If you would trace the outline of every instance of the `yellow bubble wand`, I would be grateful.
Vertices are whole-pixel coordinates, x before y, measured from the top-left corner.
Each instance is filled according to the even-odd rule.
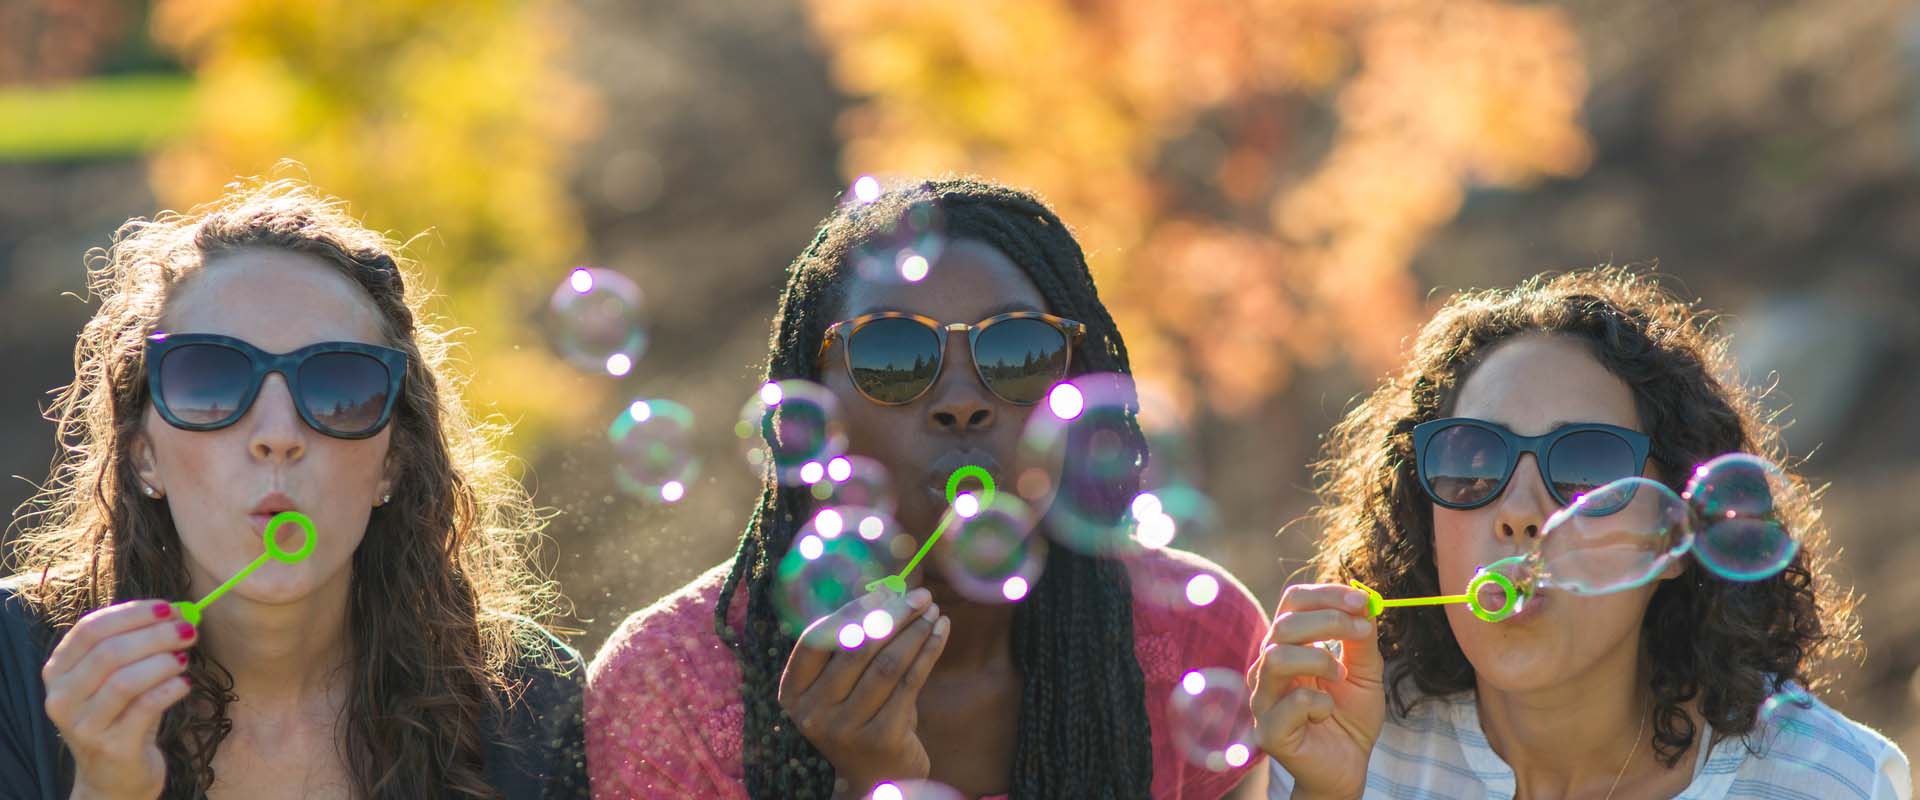
[[[896,593],[904,593],[906,589],[906,578],[943,534],[954,515],[943,515],[943,519],[934,532],[899,573],[878,579],[867,584],[866,589],[869,593],[883,586]],[[965,478],[972,477],[981,482],[982,490],[979,502],[983,507],[991,504],[995,496],[994,483],[990,473],[980,466],[966,465],[954,471],[947,482],[946,497],[950,506],[957,500],[959,486]]]
[[[196,625],[200,623],[203,610],[265,563],[269,558],[286,563],[295,563],[305,560],[314,549],[316,538],[313,524],[309,517],[297,511],[283,511],[271,518],[263,532],[265,551],[233,576],[197,602],[177,601],[171,604],[187,622]],[[274,535],[277,528],[288,522],[296,523],[303,529],[304,541],[298,550],[289,552],[279,547]]]

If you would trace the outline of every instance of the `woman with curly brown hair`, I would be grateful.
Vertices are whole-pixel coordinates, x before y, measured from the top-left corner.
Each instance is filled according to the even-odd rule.
[[[1778,433],[1732,373],[1725,343],[1694,308],[1663,291],[1649,275],[1609,268],[1532,279],[1514,288],[1457,295],[1420,332],[1409,366],[1363,401],[1334,431],[1319,469],[1322,584],[1289,586],[1252,676],[1259,741],[1274,759],[1270,792],[1274,797],[1820,797],[1911,797],[1908,761],[1893,744],[1794,688],[1820,688],[1823,664],[1858,647],[1852,597],[1830,577],[1826,535],[1811,505],[1779,509],[1804,547],[1782,574],[1751,583],[1728,581],[1686,558],[1640,588],[1595,597],[1546,590],[1511,620],[1488,624],[1458,605],[1399,609],[1369,620],[1364,594],[1343,584],[1356,579],[1393,598],[1458,593],[1480,566],[1527,551],[1555,510],[1609,480],[1640,474],[1679,491],[1695,466],[1727,452],[1778,455]],[[1449,480],[1450,464],[1480,480]]]
[[[468,418],[447,368],[444,333],[418,316],[424,298],[392,243],[298,182],[244,184],[215,204],[128,223],[90,261],[90,286],[101,306],[77,338],[74,381],[60,392],[50,414],[63,446],[48,485],[24,508],[31,525],[13,547],[0,597],[0,779],[10,798],[536,797],[584,793],[580,657],[532,620],[550,614],[556,594],[529,570],[527,549],[540,521],[485,427]],[[311,518],[312,555],[299,563],[268,562],[193,620],[167,601],[200,599],[262,553],[266,524],[288,510]]]

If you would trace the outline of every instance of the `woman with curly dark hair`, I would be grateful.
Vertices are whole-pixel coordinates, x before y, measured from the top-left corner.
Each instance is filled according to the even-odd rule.
[[[28,505],[0,595],[0,793],[13,798],[531,798],[585,795],[580,657],[532,620],[550,615],[557,596],[526,560],[540,521],[491,437],[498,432],[469,418],[447,366],[444,332],[419,316],[424,297],[395,245],[299,182],[248,183],[208,206],[127,223],[90,262],[90,288],[101,304],[77,339],[74,381],[59,393],[51,412],[62,447],[50,482]],[[261,555],[268,521],[290,510],[312,519],[310,556],[296,563],[267,562],[196,616],[167,602],[199,599]],[[301,531],[275,530],[281,548],[300,547]]]
[[[1357,579],[1391,598],[1459,593],[1480,566],[1527,551],[1553,512],[1608,480],[1640,474],[1679,491],[1695,466],[1731,451],[1778,456],[1778,432],[1733,374],[1725,343],[1692,306],[1665,292],[1650,275],[1606,268],[1532,279],[1514,288],[1457,295],[1421,330],[1409,366],[1363,401],[1333,432],[1319,470],[1322,584],[1289,586],[1252,677],[1260,742],[1273,759],[1271,794],[1276,797],[1911,797],[1908,762],[1894,745],[1795,688],[1821,688],[1825,664],[1858,648],[1852,596],[1830,578],[1826,533],[1809,502],[1779,509],[1803,547],[1783,573],[1749,584],[1720,578],[1689,557],[1640,588],[1594,597],[1544,590],[1517,617],[1484,623],[1460,605],[1397,609],[1369,620],[1364,595],[1344,584]],[[1447,480],[1444,465],[1466,465],[1478,481]]]

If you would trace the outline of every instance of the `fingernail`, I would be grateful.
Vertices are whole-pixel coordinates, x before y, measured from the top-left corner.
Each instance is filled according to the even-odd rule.
[[[181,675],[180,677],[184,684],[191,688],[192,682],[189,676],[185,675]]]
[[[1361,610],[1367,608],[1367,599],[1363,594],[1356,592],[1347,594],[1346,605],[1350,608],[1357,610]]]
[[[939,610],[937,604],[930,603],[927,608],[923,616],[928,619],[933,620],[939,619]]]
[[[930,591],[923,587],[916,588],[908,593],[907,600],[912,607],[917,609],[924,607],[930,603],[931,597]]]
[[[184,667],[189,661],[189,657],[185,651],[175,651],[174,655],[175,655],[177,662]]]
[[[153,611],[155,618],[160,619],[164,619],[172,616],[174,611],[173,606],[169,603],[161,603],[154,606]]]
[[[934,624],[933,636],[942,636],[946,635],[950,628],[950,618],[942,617]]]
[[[183,640],[192,640],[196,634],[195,626],[189,623],[183,622],[176,625],[176,630],[179,636]]]

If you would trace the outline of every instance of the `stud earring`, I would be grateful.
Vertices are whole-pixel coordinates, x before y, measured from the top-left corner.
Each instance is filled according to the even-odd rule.
[[[390,502],[392,497],[391,493],[384,493],[381,499],[380,505],[384,505]]]
[[[144,486],[143,489],[146,496],[150,498],[158,498],[159,494],[152,486]]]

